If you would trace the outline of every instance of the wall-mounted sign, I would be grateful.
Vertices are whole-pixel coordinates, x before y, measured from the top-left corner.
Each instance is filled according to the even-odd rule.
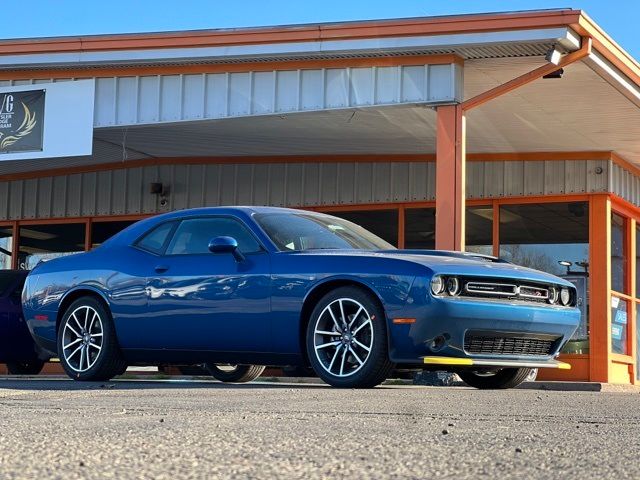
[[[43,134],[45,103],[45,90],[33,90],[31,91],[18,91],[4,94],[0,96],[0,154],[14,152],[43,151]]]
[[[65,81],[44,84],[24,85],[0,88],[0,161],[43,158],[48,158],[91,155],[93,140],[93,121],[95,81],[91,80]]]

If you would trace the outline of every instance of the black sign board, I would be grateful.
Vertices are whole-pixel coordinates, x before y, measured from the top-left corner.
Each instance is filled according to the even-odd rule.
[[[30,90],[28,91],[0,93],[0,154],[19,152],[42,151],[43,145],[44,112],[45,102],[45,90]]]

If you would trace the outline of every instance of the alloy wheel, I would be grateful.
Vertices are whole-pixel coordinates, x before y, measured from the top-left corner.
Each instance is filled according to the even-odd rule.
[[[74,371],[80,373],[86,372],[93,367],[98,359],[102,349],[103,339],[103,324],[99,313],[91,306],[83,305],[73,310],[66,320],[63,331],[62,343],[62,347],[65,363]]]
[[[357,372],[365,365],[373,347],[374,338],[373,319],[365,307],[359,302],[351,298],[338,298],[327,305],[318,317],[314,329],[313,343],[315,355],[323,369],[331,375],[342,378],[351,376]]]

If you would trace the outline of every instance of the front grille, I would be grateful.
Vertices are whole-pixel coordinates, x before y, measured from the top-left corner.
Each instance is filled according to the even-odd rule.
[[[513,280],[507,282],[495,281],[488,279],[462,278],[462,288],[461,295],[466,297],[487,298],[496,298],[539,303],[548,303],[550,296],[549,288],[545,286],[528,284],[522,284]]]
[[[527,356],[547,356],[553,353],[559,337],[545,336],[521,336],[501,334],[482,334],[469,332],[465,336],[464,345],[464,349],[469,354],[504,355]]]
[[[491,296],[515,296],[517,293],[517,286],[513,284],[498,283],[490,282],[471,281],[466,283],[465,288],[466,293]]]

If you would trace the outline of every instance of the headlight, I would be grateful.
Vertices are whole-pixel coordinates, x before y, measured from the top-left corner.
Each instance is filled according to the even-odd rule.
[[[443,293],[445,289],[445,283],[442,277],[437,275],[431,279],[431,290],[434,295],[439,295]]]
[[[558,295],[559,297],[558,289],[555,287],[550,287],[549,290],[549,295],[548,302],[552,304],[556,304],[558,301]]]
[[[452,296],[458,295],[459,291],[459,282],[457,278],[455,277],[449,277],[446,282],[446,289],[448,294]]]
[[[560,291],[560,299],[561,303],[565,306],[568,305],[571,299],[571,295],[569,289],[567,288],[562,288]]]

